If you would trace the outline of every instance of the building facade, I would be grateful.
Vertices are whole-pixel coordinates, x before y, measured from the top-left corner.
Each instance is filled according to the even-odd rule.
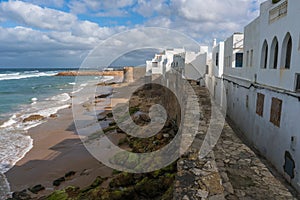
[[[244,34],[234,34],[224,42],[214,46],[212,53],[212,60],[210,66],[212,72],[207,75],[206,82],[209,89],[218,103],[222,105],[223,99],[226,98],[227,115],[234,121],[243,132],[245,136],[252,145],[257,148],[296,189],[300,192],[300,123],[298,123],[298,117],[300,117],[300,66],[297,65],[300,63],[300,27],[294,20],[300,18],[300,1],[290,0],[281,0],[276,3],[269,0],[261,4],[259,17],[254,20],[244,28]]]

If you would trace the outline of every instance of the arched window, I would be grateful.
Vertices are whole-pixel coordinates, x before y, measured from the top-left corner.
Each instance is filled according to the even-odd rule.
[[[268,49],[268,45],[266,40],[265,40],[262,47],[261,56],[261,68],[265,68],[264,69],[267,67]]]
[[[277,69],[278,61],[278,41],[276,37],[275,37],[272,42],[271,48],[270,61],[270,68],[273,69]]]
[[[291,62],[292,48],[292,38],[290,34],[291,33],[287,33],[284,39],[282,49],[281,62],[281,66],[286,69],[290,69]]]

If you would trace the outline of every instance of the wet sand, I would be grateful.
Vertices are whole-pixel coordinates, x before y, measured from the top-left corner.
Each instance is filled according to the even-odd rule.
[[[76,132],[73,122],[72,109],[68,108],[60,111],[57,118],[50,119],[45,123],[29,130],[28,134],[33,138],[33,148],[27,153],[25,157],[18,162],[13,168],[6,173],[7,178],[10,184],[11,191],[20,191],[41,183],[47,189],[38,195],[43,195],[51,193],[54,190],[60,189],[70,185],[81,187],[85,187],[91,184],[97,176],[106,177],[111,176],[112,170],[102,164],[88,153]],[[55,187],[52,185],[53,181],[63,176],[70,171],[74,171],[77,173],[68,180],[62,183],[59,187]]]

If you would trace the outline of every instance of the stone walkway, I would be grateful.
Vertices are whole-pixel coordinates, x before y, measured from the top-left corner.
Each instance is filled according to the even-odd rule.
[[[176,179],[174,194],[174,199],[191,200],[202,199],[215,200],[228,199],[232,200],[239,199],[249,200],[252,199],[256,200],[295,199],[300,199],[298,195],[271,166],[266,160],[257,155],[237,136],[238,131],[232,124],[233,130],[226,121],[221,135],[215,147],[205,158],[199,159],[199,151],[204,140],[210,120],[211,110],[211,106],[208,92],[206,88],[198,86],[193,82],[193,87],[199,98],[199,102],[202,112],[198,134],[189,150],[178,162],[178,173]]]

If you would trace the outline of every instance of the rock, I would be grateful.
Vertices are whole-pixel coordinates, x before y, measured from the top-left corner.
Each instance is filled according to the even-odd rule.
[[[163,134],[164,139],[165,138],[169,138],[171,136],[168,134]]]
[[[230,182],[226,182],[228,183],[224,183],[223,186],[228,193],[233,194],[234,194],[234,190]]]
[[[206,186],[208,190],[211,195],[222,194],[224,191],[224,189],[222,185],[221,184],[221,178],[219,174],[217,173],[213,173],[209,175],[202,178],[201,179],[202,183]]]
[[[24,190],[20,192],[15,192],[12,194],[12,198],[15,200],[30,200],[31,198],[32,197],[28,194],[27,194],[26,190]]]
[[[63,182],[66,180],[64,179],[66,178],[62,177],[60,178],[59,178],[53,181],[53,186],[58,186]]]
[[[224,195],[215,195],[208,198],[210,200],[225,200],[225,199]]]
[[[102,94],[94,97],[97,98],[105,98],[111,95],[111,93],[107,93],[109,94]]]
[[[228,182],[229,180],[228,175],[227,177],[227,173],[223,172],[220,173],[220,174],[222,178],[223,182]]]
[[[161,133],[159,133],[156,135],[156,139],[160,140],[163,139],[163,134]]]
[[[36,194],[41,191],[46,189],[45,188],[45,187],[39,184],[40,185],[37,185],[31,188],[28,188],[29,191],[35,194]]]
[[[100,115],[98,115],[98,121],[104,121],[106,118],[106,116]]]
[[[189,200],[189,198],[186,194],[182,199],[183,200]]]
[[[208,191],[202,190],[198,190],[196,196],[202,198],[207,198],[209,193]]]
[[[151,121],[150,117],[146,114],[143,113],[139,115],[140,119],[145,122],[150,122]]]
[[[46,117],[39,115],[32,115],[28,117],[24,119],[23,118],[23,123],[34,121],[37,121],[42,120]]]
[[[77,173],[75,171],[71,171],[65,174],[65,178],[70,178],[70,177],[75,175]]]
[[[59,116],[56,114],[52,114],[48,117],[53,118],[57,118]]]

